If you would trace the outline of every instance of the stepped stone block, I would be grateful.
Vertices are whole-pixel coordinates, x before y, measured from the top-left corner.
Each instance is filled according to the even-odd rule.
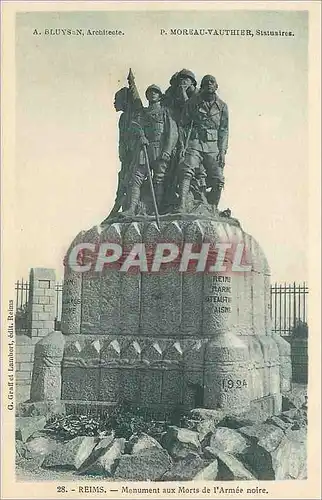
[[[156,409],[183,407],[188,409],[202,407],[223,411],[230,410],[245,412],[252,405],[262,403],[273,414],[279,404],[281,393],[287,391],[290,385],[290,355],[283,343],[271,335],[269,301],[269,267],[264,254],[257,242],[231,219],[213,220],[201,217],[193,219],[178,218],[162,219],[159,228],[154,220],[144,219],[105,224],[103,231],[95,227],[78,235],[71,246],[80,242],[93,243],[97,254],[99,244],[120,245],[123,253],[119,261],[103,267],[102,272],[78,273],[77,278],[66,271],[65,298],[62,321],[64,335],[67,339],[62,362],[62,396],[66,399],[99,401],[109,403],[128,401]],[[199,256],[194,254],[187,270],[183,271],[182,256],[187,254],[186,244],[190,252],[206,252],[205,268],[201,269]],[[168,254],[163,249],[170,243],[177,246],[177,253],[171,263],[163,264],[159,260]],[[220,267],[218,261],[218,243],[226,243],[228,250]],[[236,269],[235,264],[251,265],[251,269],[245,272]],[[68,296],[78,301],[76,307],[68,308]],[[156,251],[158,242],[164,244],[156,259]],[[238,262],[235,251],[241,245],[241,249]]]

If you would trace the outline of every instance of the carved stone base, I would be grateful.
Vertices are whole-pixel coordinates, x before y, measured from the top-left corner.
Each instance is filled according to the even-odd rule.
[[[46,401],[55,401],[60,399],[61,395],[61,364],[64,351],[65,339],[61,332],[55,331],[45,337],[36,344],[35,349],[34,362],[31,385],[30,400],[33,402],[48,400]]]
[[[251,268],[246,272],[235,272],[232,266],[233,254],[226,256],[227,271],[214,272],[190,270],[182,272],[178,259],[156,273],[149,269],[123,272],[119,263],[100,272],[77,273],[66,264],[63,294],[62,317],[62,331],[66,339],[62,369],[62,396],[64,400],[100,401],[110,403],[128,401],[145,406],[174,408],[178,405],[187,408],[202,407],[246,411],[252,403],[267,397],[278,398],[282,391],[287,391],[290,384],[289,360],[290,354],[282,339],[276,339],[271,335],[270,314],[270,271],[265,255],[254,238],[243,231],[238,221],[232,218],[192,213],[161,216],[158,228],[152,216],[141,216],[117,222],[108,221],[103,227],[95,227],[79,234],[70,247],[66,260],[75,245],[83,242],[97,245],[106,242],[119,244],[126,254],[135,244],[142,244],[147,249],[155,248],[157,243],[170,242],[182,250],[188,242],[200,253],[202,244],[230,243],[233,249],[241,242]]]
[[[67,401],[95,401],[99,404],[118,404],[124,402],[131,403],[156,410],[181,408],[188,409],[203,407],[243,413],[249,410],[250,405],[258,401],[263,402],[265,412],[272,415],[277,413],[275,402],[282,396],[271,373],[275,365],[265,361],[262,351],[260,360],[261,372],[253,364],[249,354],[248,338],[227,333],[212,339],[178,338],[157,339],[142,337],[91,335],[78,335],[66,336],[66,342],[62,364],[62,400]],[[258,388],[264,388],[268,384],[265,396],[257,396],[263,392]],[[279,359],[277,359],[277,373],[279,368]],[[274,401],[267,406],[266,401]],[[255,388],[251,380],[256,381]]]

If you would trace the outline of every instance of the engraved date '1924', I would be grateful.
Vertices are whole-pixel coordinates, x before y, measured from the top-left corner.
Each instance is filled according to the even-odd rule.
[[[222,387],[226,392],[231,389],[247,387],[247,381],[244,379],[234,379],[236,380],[230,379],[225,379],[223,380],[222,381]]]

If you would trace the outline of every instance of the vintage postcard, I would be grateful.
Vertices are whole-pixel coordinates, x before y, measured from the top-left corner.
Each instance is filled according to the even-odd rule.
[[[191,498],[233,498],[316,499],[320,498],[321,461],[320,394],[321,385],[320,272],[320,66],[321,7],[320,2],[7,2],[2,3],[2,363],[2,499],[102,498]]]

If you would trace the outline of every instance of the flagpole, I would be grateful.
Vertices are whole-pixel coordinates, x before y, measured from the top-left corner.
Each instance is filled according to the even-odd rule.
[[[153,184],[152,175],[148,154],[147,150],[146,145],[143,145],[143,151],[147,168],[149,183],[152,196],[153,204],[155,213],[156,223],[159,230],[160,230],[160,221],[157,203]],[[131,68],[129,70],[128,78],[127,78],[131,95],[132,102],[134,109],[139,110],[143,110],[143,105],[136,86],[135,81],[134,75]],[[141,124],[137,122],[133,121],[131,122],[136,125],[143,131]]]
[[[152,195],[153,202],[156,220],[156,223],[159,230],[160,230],[160,222],[157,204],[154,188],[153,184],[152,175],[150,167],[148,155],[146,145],[143,145],[143,150],[147,167],[149,182]]]

